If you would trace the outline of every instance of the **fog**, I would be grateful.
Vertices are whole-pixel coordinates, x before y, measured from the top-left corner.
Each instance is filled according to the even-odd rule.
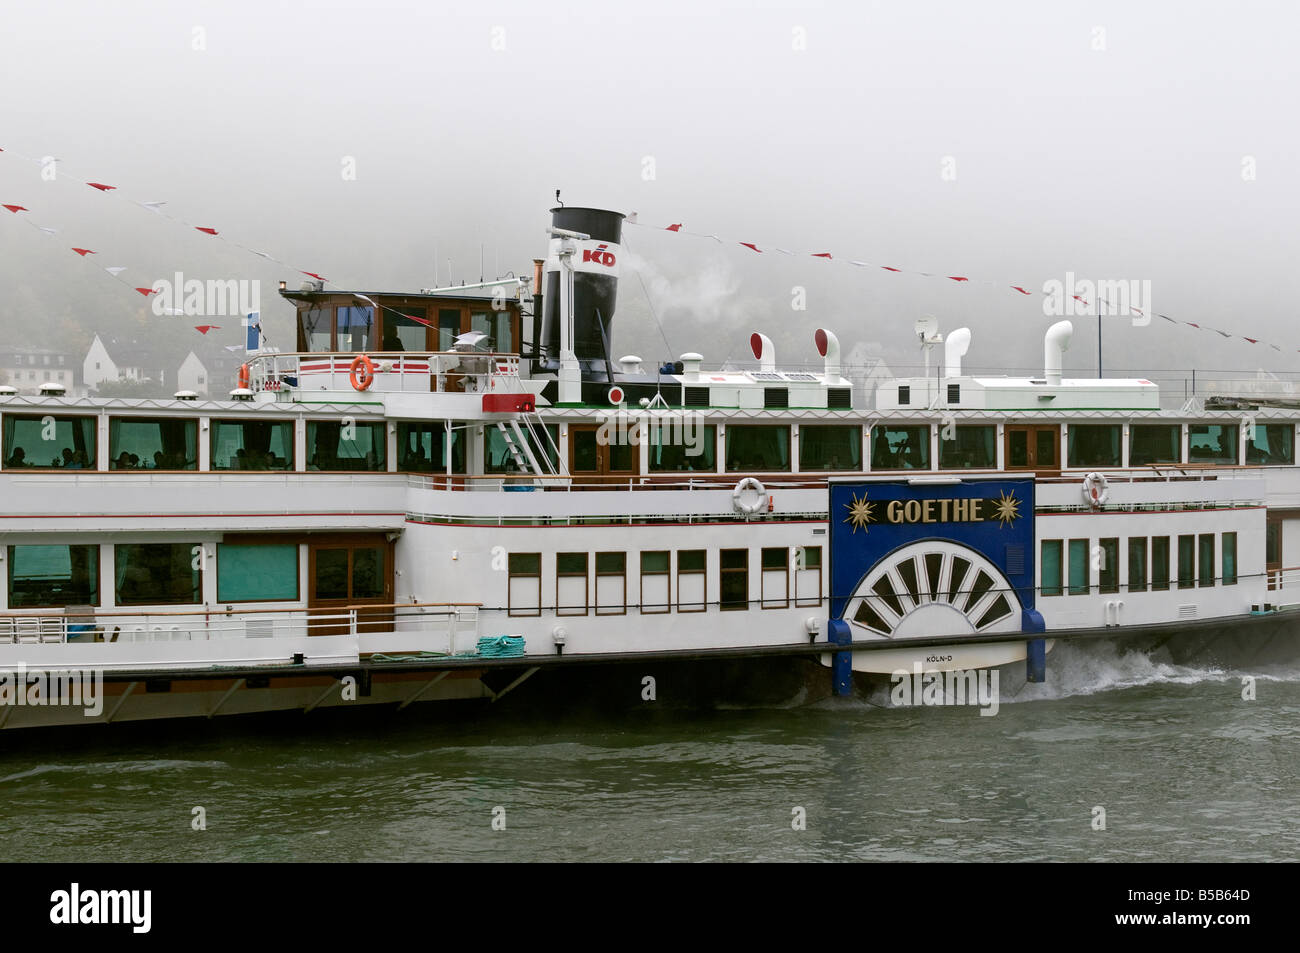
[[[96,329],[189,342],[195,324],[222,324],[223,340],[240,341],[235,321],[153,316],[147,302],[101,269],[124,264],[131,286],[170,276],[261,279],[263,317],[272,342],[292,348],[291,311],[273,289],[303,277],[225,242],[226,238],[329,278],[333,287],[390,291],[532,270],[557,187],[566,203],[633,212],[615,327],[614,353],[639,353],[650,362],[698,349],[710,363],[748,358],[749,331],[772,335],[781,363],[813,360],[812,330],[826,325],[860,355],[876,341],[892,367],[919,360],[912,324],[923,313],[975,332],[967,364],[988,368],[1038,367],[1047,325],[1041,298],[1009,290],[1078,277],[1150,280],[1155,308],[1171,316],[1280,344],[1282,352],[1157,320],[1147,327],[1106,319],[1106,373],[1161,367],[1294,370],[1300,338],[1289,281],[1300,247],[1294,40],[1300,17],[1287,3],[755,3],[615,3],[159,2],[7,4],[0,53],[5,78],[0,125],[0,202],[28,207],[20,216],[0,210],[0,322],[14,345],[82,349]],[[1079,318],[1066,373],[1096,370],[1096,318]],[[843,258],[973,279],[963,284],[849,265]],[[131,203],[164,199],[172,216],[220,230],[216,240]],[[54,182],[14,154],[60,159]],[[89,189],[68,176],[118,185],[112,194]],[[738,240],[802,252],[755,254]],[[674,222],[724,242],[662,230]],[[52,239],[23,220],[61,229]]]

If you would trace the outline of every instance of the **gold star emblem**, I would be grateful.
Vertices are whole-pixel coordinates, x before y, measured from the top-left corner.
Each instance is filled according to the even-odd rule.
[[[1001,493],[998,499],[994,501],[994,518],[998,520],[1003,527],[1014,522],[1020,515],[1018,511],[1019,502],[1013,494]]]
[[[851,502],[845,505],[849,515],[843,520],[852,526],[854,532],[861,527],[866,533],[868,524],[873,521],[873,513],[874,503],[867,500],[865,490],[862,497],[851,496]]]

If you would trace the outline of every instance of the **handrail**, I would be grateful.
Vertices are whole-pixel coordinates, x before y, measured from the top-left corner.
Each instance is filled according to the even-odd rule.
[[[284,613],[317,613],[323,616],[329,612],[344,616],[352,610],[372,610],[418,608],[480,608],[484,605],[480,602],[455,603],[451,602],[433,603],[355,604],[343,606],[302,606],[279,608],[253,609],[219,608],[215,605],[201,605],[189,610],[151,610],[144,608],[134,611],[127,610],[102,612],[93,607],[80,614],[88,617],[93,614],[95,618],[132,617],[147,617],[219,616],[224,618],[247,614],[262,615]],[[66,607],[54,606],[34,609],[24,612],[0,612],[0,618],[62,617]]]

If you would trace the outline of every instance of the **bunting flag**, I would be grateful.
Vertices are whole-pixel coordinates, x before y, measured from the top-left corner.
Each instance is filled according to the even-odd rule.
[[[194,327],[198,331],[205,336],[210,330],[220,330],[222,326],[208,325],[202,325]]]
[[[86,255],[95,254],[95,252],[91,250],[83,248],[77,248],[73,247],[72,250],[84,258]]]
[[[28,211],[25,207],[18,205],[5,204],[3,207],[8,210],[15,214],[21,211]]]
[[[845,261],[856,267],[877,267],[887,272],[929,278],[941,277],[956,283],[1008,288],[1024,296],[1039,294],[1050,298],[1050,293],[1046,291],[1037,292],[1024,285],[943,273],[912,270],[884,264],[874,265],[866,261],[854,259],[834,259],[831,252],[806,252],[805,256],[831,260]],[[1210,327],[1196,322],[1184,321],[1162,313],[1154,315],[1171,323],[1216,333],[1226,339],[1236,339],[1252,344],[1261,344],[1261,339]],[[685,230],[681,222],[661,227],[628,219],[625,224],[672,232],[685,236],[723,241],[717,235]],[[1145,318],[1147,314],[1144,310],[1124,303],[1111,304],[1105,297],[1097,296],[1095,302],[1106,307],[1124,308],[1125,312]],[[765,254],[765,248],[754,242],[746,241],[728,241],[760,254]],[[1072,293],[1071,298],[1086,308],[1092,308],[1092,303],[1084,296]],[[1279,352],[1300,352],[1300,348],[1284,348],[1275,344],[1266,345]],[[795,257],[795,252],[776,246],[766,246],[773,251]]]

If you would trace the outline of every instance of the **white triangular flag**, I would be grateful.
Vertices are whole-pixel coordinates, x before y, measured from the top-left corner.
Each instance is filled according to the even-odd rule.
[[[126,266],[109,266],[103,269],[115,277],[126,270]]]

